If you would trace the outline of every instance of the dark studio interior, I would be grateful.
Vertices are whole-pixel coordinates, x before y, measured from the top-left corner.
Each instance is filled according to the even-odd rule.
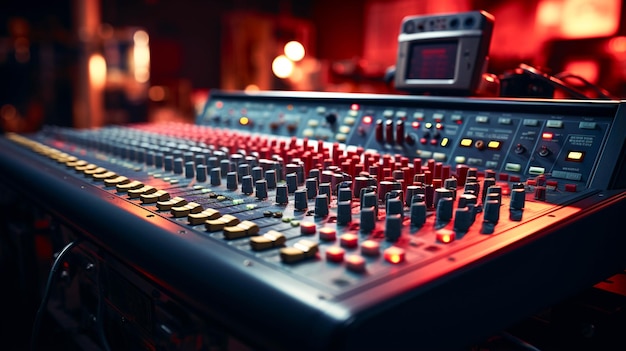
[[[626,111],[626,4],[621,0],[361,0],[180,0],[27,0],[0,3],[0,273],[3,295],[0,299],[0,349],[5,350],[428,350],[493,351],[625,350],[626,253],[622,216],[626,207]],[[411,67],[419,53],[441,60],[459,45],[475,42],[446,38],[476,34],[437,27],[481,10],[485,57],[472,68],[471,88],[429,86],[452,82],[433,60],[423,71]],[[433,18],[424,49],[402,38],[423,38],[408,31],[407,16]],[[427,86],[399,89],[401,82],[423,81]],[[464,67],[456,61],[448,74],[457,75]],[[472,191],[468,177],[480,184]]]

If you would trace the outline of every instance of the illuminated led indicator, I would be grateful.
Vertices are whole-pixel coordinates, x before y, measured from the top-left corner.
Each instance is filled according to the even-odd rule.
[[[488,146],[489,149],[499,149],[501,144],[500,141],[489,141]]]
[[[346,268],[354,272],[361,272],[365,271],[366,264],[365,259],[361,256],[355,255],[351,255],[346,258]]]
[[[435,126],[435,128],[439,130],[443,129],[443,124],[439,123],[438,122]]]
[[[418,129],[420,127],[420,123],[416,121],[414,121],[413,123],[412,121],[412,126],[414,129]]]
[[[218,101],[215,103],[215,107],[218,109],[224,108],[223,107],[224,105],[222,101]]]
[[[316,233],[316,224],[312,222],[301,222],[300,226],[301,228],[301,234],[304,234],[311,235]]]
[[[359,105],[357,104],[352,104],[350,108],[352,110],[359,110]]]
[[[553,137],[553,133],[545,132],[543,133],[542,134],[542,138],[546,140],[551,140]]]
[[[293,111],[294,106],[292,104],[288,104],[287,107],[287,109],[291,111],[292,109]]]
[[[425,123],[425,128],[427,129],[431,129],[433,126],[433,124],[429,122]]]
[[[439,242],[447,244],[455,240],[455,232],[450,230],[441,230],[436,233],[436,237]]]
[[[372,118],[371,116],[364,116],[363,119],[363,123],[366,124],[371,124],[373,119]]]
[[[462,146],[467,147],[471,147],[473,143],[472,139],[462,139],[460,143],[461,145]]]
[[[239,123],[242,125],[248,125],[250,121],[248,117],[247,117],[244,116],[239,119]]]
[[[329,247],[326,252],[326,256],[327,260],[334,262],[339,262],[343,261],[345,252],[345,250],[339,247],[333,246],[334,247]]]
[[[372,240],[365,240],[361,245],[361,252],[363,255],[372,256],[376,256],[379,254],[380,250],[380,246],[379,242]]]
[[[446,147],[449,143],[449,139],[447,138],[443,138],[441,141],[440,145],[443,147]]]
[[[584,154],[583,152],[577,151],[570,151],[567,156],[567,160],[570,161],[579,162],[583,160]]]
[[[358,236],[354,234],[350,233],[348,233],[341,235],[340,240],[340,242],[341,246],[351,248],[356,247],[358,243]]]
[[[330,241],[334,241],[336,238],[336,231],[334,228],[328,227],[324,227],[319,230],[319,235],[321,240]]]
[[[393,264],[397,264],[403,262],[405,259],[405,251],[404,249],[393,246],[391,247],[390,247],[384,251],[384,259]]]

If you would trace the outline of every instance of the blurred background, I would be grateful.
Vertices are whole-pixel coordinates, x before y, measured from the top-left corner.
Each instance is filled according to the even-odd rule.
[[[39,129],[44,123],[81,128],[145,121],[178,120],[191,122],[212,89],[241,90],[303,90],[382,93],[398,93],[382,79],[386,69],[395,64],[400,22],[404,16],[485,9],[496,17],[488,72],[501,75],[524,63],[555,73],[569,70],[621,98],[626,96],[626,46],[625,7],[622,0],[444,0],[432,1],[410,0],[176,0],[23,0],[0,3],[0,119],[2,129],[22,132]]]

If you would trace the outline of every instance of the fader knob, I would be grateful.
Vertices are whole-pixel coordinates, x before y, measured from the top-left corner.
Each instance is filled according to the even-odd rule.
[[[385,219],[385,237],[387,241],[394,242],[398,240],[401,236],[402,222],[402,216],[399,214],[393,214],[391,215],[387,215]]]
[[[306,188],[307,192],[307,198],[312,199],[316,197],[318,193],[318,182],[317,178],[308,178],[305,183]]]
[[[324,217],[328,216],[329,210],[329,203],[328,198],[326,194],[320,194],[315,197],[315,216],[320,217]]]
[[[176,158],[175,160],[174,158],[173,168],[174,174],[183,174],[183,159],[181,158]]]
[[[288,202],[288,193],[287,188],[285,184],[281,184],[276,187],[276,203],[281,204],[287,204]]]
[[[253,180],[251,175],[246,175],[241,178],[241,190],[243,194],[252,194],[253,192]]]
[[[375,206],[371,206],[362,209],[360,213],[360,228],[361,232],[367,233],[372,231],[375,227],[376,215]]]
[[[473,221],[473,216],[469,208],[465,207],[463,208],[459,208],[455,211],[454,230],[457,232],[463,233],[468,231]]]
[[[237,190],[238,186],[237,173],[235,172],[228,172],[227,175],[227,189],[230,190]]]
[[[297,211],[304,211],[308,208],[308,204],[306,191],[305,189],[301,189],[294,192],[294,209]]]
[[[265,173],[265,178],[267,182],[267,185],[269,189],[273,189],[277,187],[277,182],[276,171],[272,169],[273,170],[267,170]]]
[[[339,201],[337,207],[337,224],[340,225],[345,225],[349,224],[352,220],[351,205],[350,201]]]
[[[525,205],[525,191],[522,187],[522,189],[517,188],[512,190],[511,195],[510,208],[513,209],[523,209]]]
[[[418,202],[412,202],[410,209],[410,222],[412,226],[420,227],[425,224],[426,216],[426,207],[425,202],[422,201]]]
[[[210,184],[213,186],[220,186],[221,184],[221,169],[217,167],[210,169]]]
[[[268,196],[268,190],[267,181],[264,179],[260,179],[255,182],[256,192],[256,197],[260,200],[266,199]]]
[[[500,203],[494,200],[489,200],[485,203],[484,207],[483,214],[484,221],[492,223],[496,223],[499,221],[499,217]]]
[[[297,177],[296,173],[290,173],[286,175],[286,177],[287,189],[289,193],[294,193],[297,189]]]
[[[207,170],[205,165],[203,164],[198,164],[196,167],[196,180],[199,182],[205,182],[207,179]]]
[[[376,141],[382,143],[384,140],[383,120],[378,120],[376,121],[375,130],[375,135]]]
[[[443,197],[438,201],[436,213],[437,219],[439,221],[445,222],[449,221],[452,217],[453,207],[453,201],[451,198],[447,197]]]
[[[185,177],[186,179],[190,179],[194,178],[195,174],[194,165],[193,161],[189,161],[185,163]]]
[[[169,155],[168,155],[164,157],[164,170],[168,172],[172,171],[174,167],[174,161],[173,156]]]

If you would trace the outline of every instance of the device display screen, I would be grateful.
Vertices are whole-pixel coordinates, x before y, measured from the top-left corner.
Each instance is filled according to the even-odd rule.
[[[411,44],[409,50],[409,64],[407,71],[406,79],[454,79],[457,56],[458,40],[442,42],[428,43],[419,42]]]

